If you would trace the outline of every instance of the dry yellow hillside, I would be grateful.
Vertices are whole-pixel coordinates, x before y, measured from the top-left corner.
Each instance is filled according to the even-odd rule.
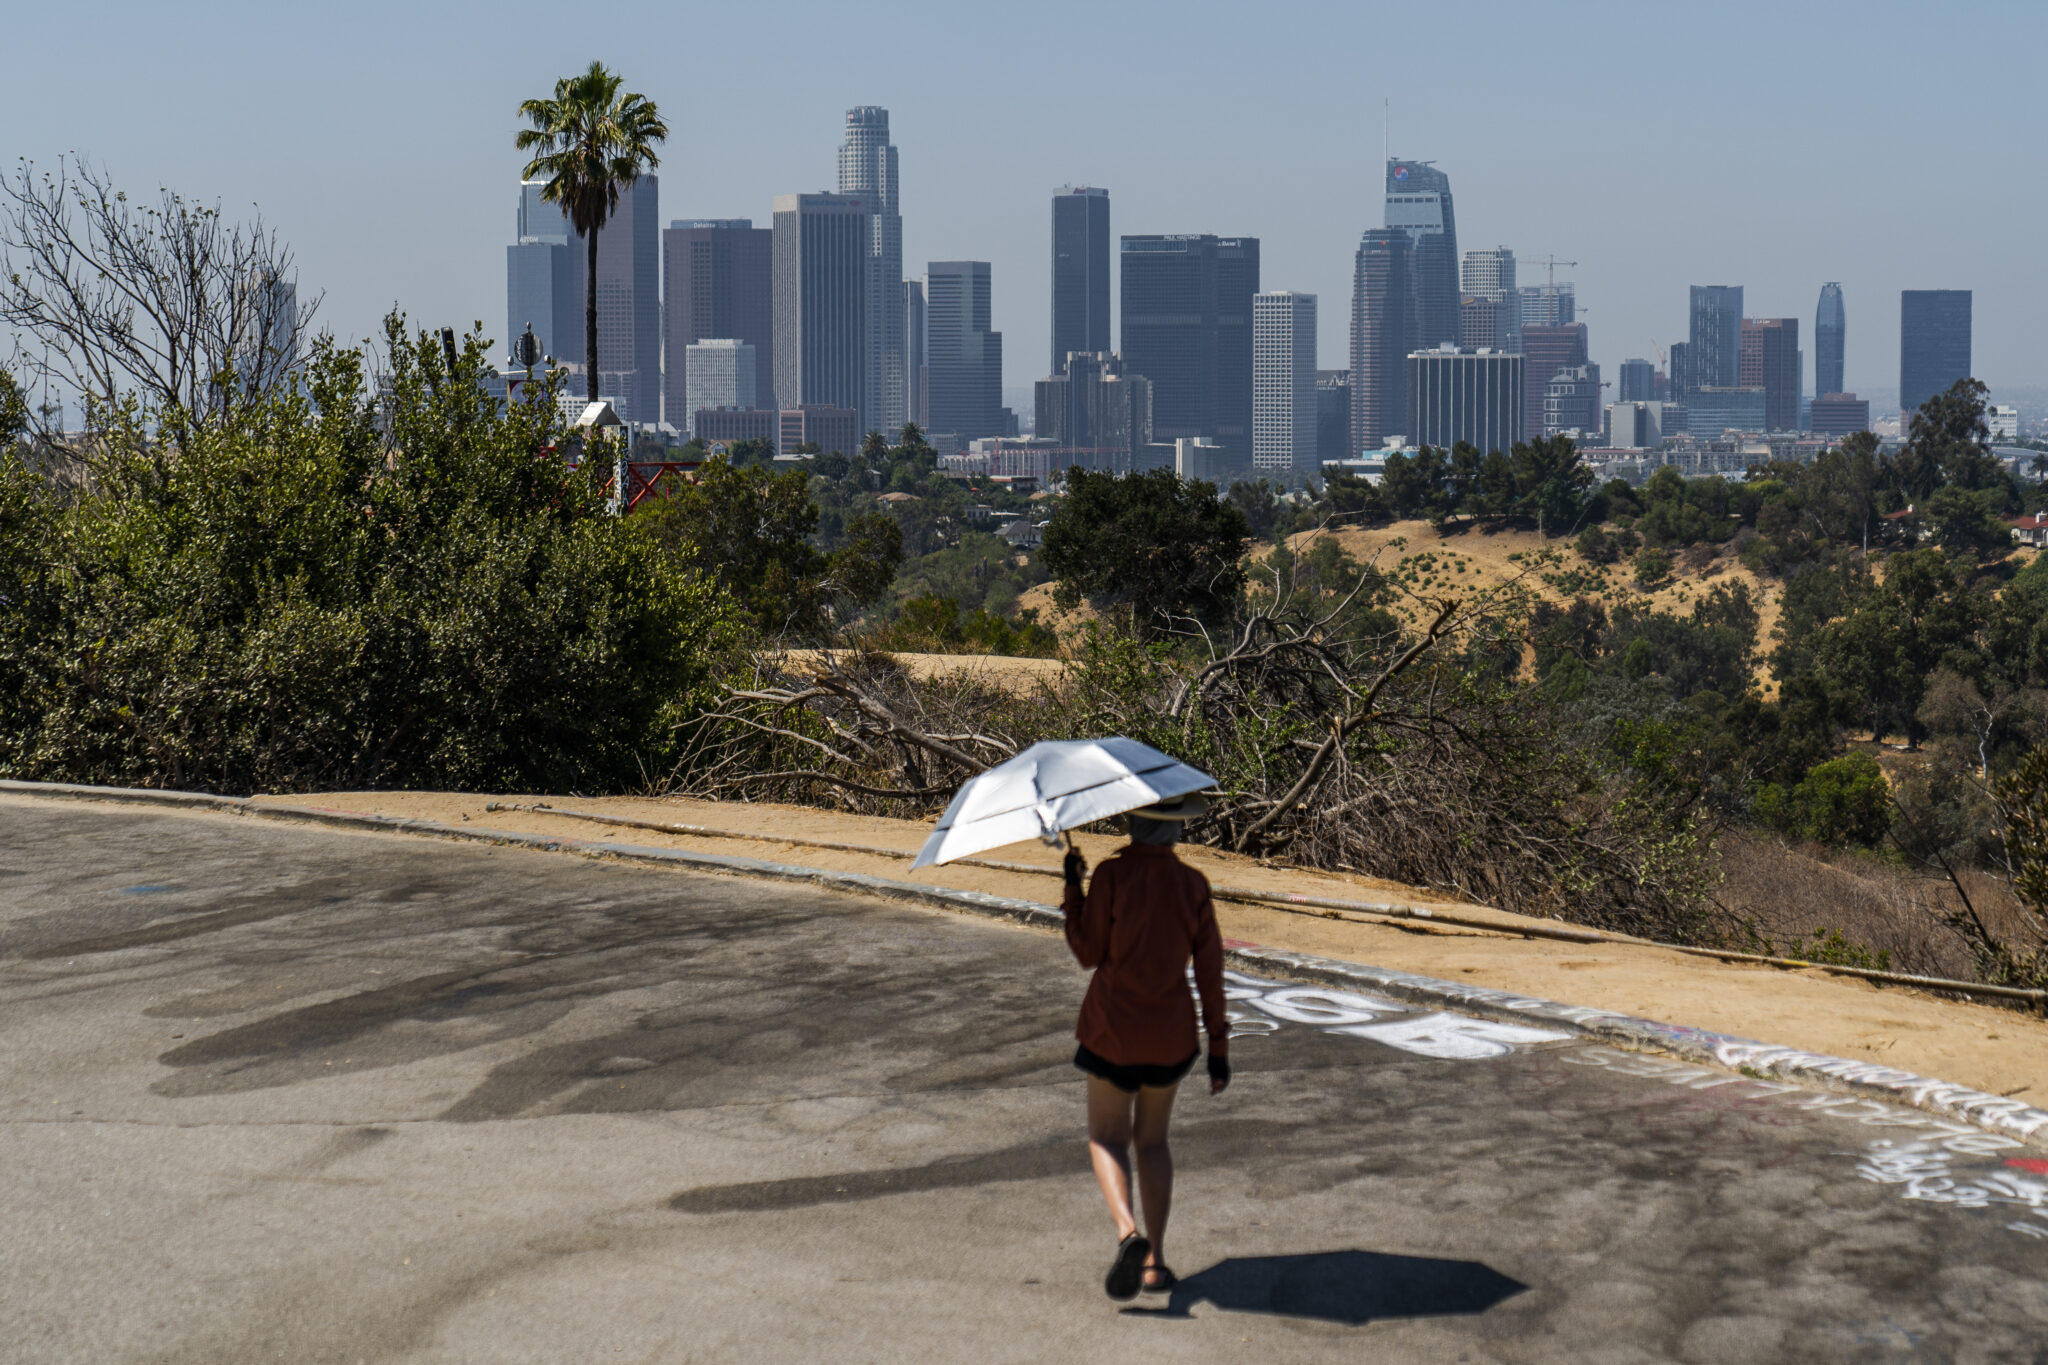
[[[1301,552],[1318,536],[1332,536],[1355,559],[1393,575],[1413,593],[1426,599],[1439,589],[1485,589],[1518,579],[1548,598],[1563,602],[1582,595],[1602,601],[1610,610],[1622,602],[1642,602],[1658,610],[1682,614],[1715,585],[1741,583],[1750,589],[1760,611],[1759,648],[1767,651],[1780,614],[1781,585],[1752,573],[1727,547],[1697,547],[1673,553],[1674,573],[1653,592],[1637,589],[1632,567],[1627,561],[1603,567],[1589,564],[1574,551],[1571,539],[1545,539],[1534,531],[1458,525],[1442,536],[1426,521],[1414,520],[1370,528],[1349,527],[1298,533],[1289,543]],[[1096,617],[1086,605],[1064,613],[1053,604],[1051,584],[1031,588],[1017,599],[1019,607],[1037,609],[1040,623],[1062,633]],[[1250,549],[1253,559],[1263,559],[1272,547],[1259,543]],[[1405,610],[1412,616],[1421,610],[1420,602],[1410,602]],[[1758,681],[1770,689],[1767,676]]]
[[[1718,585],[1743,584],[1751,591],[1760,612],[1759,644],[1767,648],[1780,612],[1781,585],[1744,567],[1728,547],[1693,547],[1673,553],[1674,571],[1654,592],[1640,590],[1628,561],[1606,566],[1591,565],[1577,554],[1570,539],[1545,539],[1534,531],[1461,525],[1442,536],[1425,521],[1415,520],[1371,528],[1351,527],[1297,534],[1290,542],[1299,551],[1318,535],[1334,536],[1351,556],[1397,576],[1410,590],[1427,596],[1433,588],[1492,587],[1517,578],[1552,600],[1566,601],[1583,594],[1609,606],[1636,601],[1673,614],[1686,614],[1701,595]]]

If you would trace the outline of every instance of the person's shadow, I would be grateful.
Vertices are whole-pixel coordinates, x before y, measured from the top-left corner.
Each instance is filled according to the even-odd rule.
[[[1329,1252],[1227,1259],[1178,1282],[1164,1308],[1128,1308],[1126,1314],[1186,1318],[1192,1305],[1205,1301],[1220,1309],[1318,1319],[1357,1325],[1379,1319],[1478,1314],[1529,1287],[1478,1262],[1346,1250]]]

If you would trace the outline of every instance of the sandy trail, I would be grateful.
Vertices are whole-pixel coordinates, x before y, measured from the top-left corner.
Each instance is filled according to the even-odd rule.
[[[2041,1105],[2048,1100],[2048,1021],[1993,1006],[1952,1002],[1913,991],[1808,971],[1716,962],[1651,947],[1567,944],[1441,926],[1335,921],[1269,907],[1223,903],[1218,918],[1229,939],[1448,978],[1894,1066]],[[926,823],[774,805],[650,799],[370,792],[259,799],[514,831],[688,849],[844,870],[1057,904],[1061,884],[1051,877],[953,865],[911,873],[905,861],[778,842],[774,835],[915,850],[930,829]],[[1457,901],[1371,878],[1302,872],[1207,849],[1193,849],[1188,858],[1215,882],[1271,892],[1450,906]],[[710,826],[769,838],[712,838],[616,828],[542,812],[485,810],[488,802],[547,804],[627,818]],[[993,852],[989,857],[1057,869],[1058,853],[1033,842]],[[1092,864],[1119,844],[1113,838],[1083,835],[1080,844]],[[1540,921],[1463,905],[1460,910],[1507,925]]]

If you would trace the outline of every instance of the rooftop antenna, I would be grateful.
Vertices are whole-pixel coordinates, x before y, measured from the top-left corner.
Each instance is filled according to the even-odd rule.
[[[1381,170],[1383,210],[1383,227],[1386,226],[1386,213],[1384,188],[1386,176],[1386,166],[1390,156],[1389,124],[1390,120],[1390,97],[1383,97],[1383,153]]]

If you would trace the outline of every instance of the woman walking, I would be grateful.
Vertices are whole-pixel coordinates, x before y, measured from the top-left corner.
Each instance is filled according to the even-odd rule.
[[[1207,879],[1172,852],[1184,822],[1206,811],[1201,796],[1190,796],[1126,814],[1131,843],[1103,862],[1083,896],[1084,858],[1071,847],[1066,857],[1065,934],[1079,965],[1094,970],[1078,1020],[1075,1065],[1087,1074],[1087,1115],[1092,1164],[1120,1240],[1104,1286],[1111,1299],[1129,1300],[1140,1290],[1166,1293],[1177,1281],[1162,1255],[1174,1180],[1167,1130],[1178,1085],[1200,1055],[1195,1010],[1185,976],[1191,959],[1209,1041],[1208,1072],[1212,1096],[1229,1085],[1228,1024],[1224,1009],[1221,942]],[[1132,1205],[1130,1148],[1134,1145],[1145,1227],[1140,1233]]]

